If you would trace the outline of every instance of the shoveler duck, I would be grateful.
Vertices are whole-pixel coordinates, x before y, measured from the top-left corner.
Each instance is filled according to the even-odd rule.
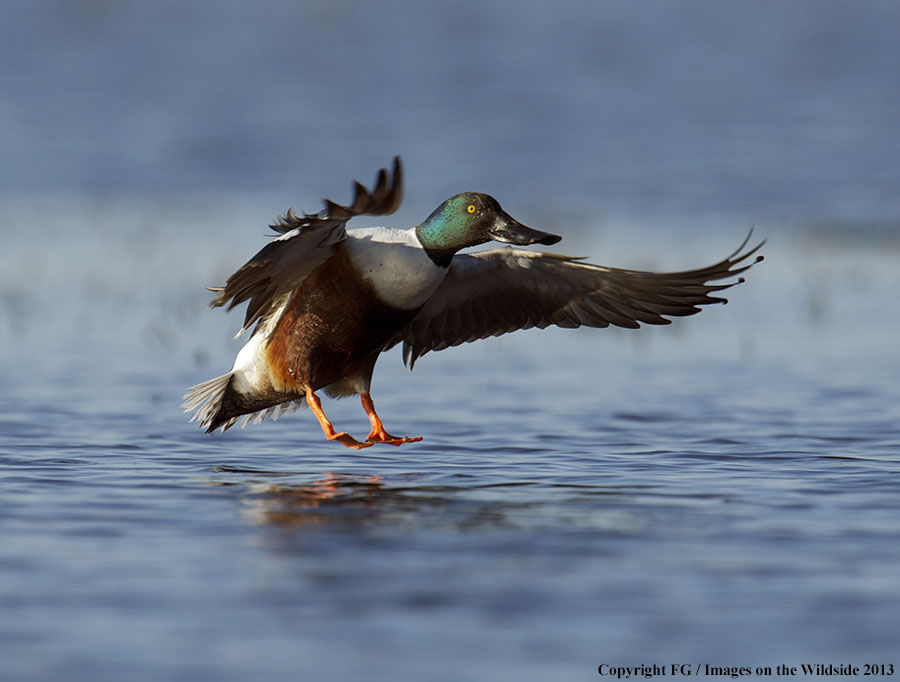
[[[353,202],[345,207],[326,199],[320,213],[296,215],[291,209],[271,227],[278,235],[214,291],[213,307],[249,302],[241,332],[255,328],[228,373],[190,388],[183,405],[207,432],[232,427],[240,417],[255,423],[307,404],[312,410],[327,438],[357,450],[378,443],[396,445],[418,441],[422,437],[396,437],[386,431],[369,395],[373,368],[381,353],[402,342],[404,363],[410,368],[424,353],[532,327],[640,327],[640,323],[668,325],[673,317],[696,314],[702,305],[728,302],[715,294],[744,280],[712,284],[739,274],[764,258],[747,261],[765,242],[746,250],[750,234],[733,254],[709,267],[674,273],[643,272],[594,265],[573,257],[506,247],[465,254],[459,251],[491,240],[517,246],[557,243],[562,237],[525,226],[506,213],[491,195],[465,191],[446,200],[420,224],[407,230],[382,227],[347,230],[347,222],[356,215],[391,215],[401,203],[402,173],[400,158],[395,156],[390,181],[385,169],[380,170],[372,191],[356,182]],[[363,442],[335,429],[322,411],[318,390],[334,398],[358,394],[372,429]]]

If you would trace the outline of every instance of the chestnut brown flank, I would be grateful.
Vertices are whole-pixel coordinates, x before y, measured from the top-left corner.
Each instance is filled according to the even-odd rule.
[[[370,362],[398,327],[406,323],[417,311],[400,311],[379,302],[372,286],[357,274],[342,245],[335,245],[333,255],[308,276],[292,296],[266,347],[266,359],[276,391],[304,393],[307,388],[317,390],[353,373]]]

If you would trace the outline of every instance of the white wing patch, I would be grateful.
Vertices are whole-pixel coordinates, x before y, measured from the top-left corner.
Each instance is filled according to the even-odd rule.
[[[400,230],[382,227],[347,230],[348,238],[345,243],[352,262],[360,274],[371,284],[382,301],[395,308],[407,310],[418,308],[429,299],[446,275],[448,269],[437,266],[422,248],[414,229]]]

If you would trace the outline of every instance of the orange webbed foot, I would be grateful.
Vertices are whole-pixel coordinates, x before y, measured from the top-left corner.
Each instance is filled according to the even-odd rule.
[[[336,432],[330,422],[325,415],[318,398],[311,389],[307,389],[306,394],[306,399],[307,403],[314,413],[326,437],[330,441],[335,441],[349,448],[358,450],[366,447],[370,447],[373,443],[367,441],[363,442],[358,441],[346,432]]]
[[[340,432],[327,436],[328,440],[333,440],[349,448],[357,450],[369,447],[375,443],[368,441],[360,442],[346,432]]]
[[[398,446],[405,443],[416,442],[423,440],[423,437],[399,437],[391,435],[382,429],[380,432],[373,431],[367,436],[366,441],[368,444],[380,443]]]
[[[406,443],[422,441],[423,437],[400,437],[394,436],[386,432],[380,419],[375,411],[373,403],[369,394],[365,392],[361,394],[361,403],[369,419],[372,428],[365,441],[369,443],[382,443],[397,446]]]

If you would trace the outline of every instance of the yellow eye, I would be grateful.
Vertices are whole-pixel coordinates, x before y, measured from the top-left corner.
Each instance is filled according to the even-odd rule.
[[[471,214],[475,212],[476,208],[477,207],[473,204],[469,204],[467,207],[467,212]]]

